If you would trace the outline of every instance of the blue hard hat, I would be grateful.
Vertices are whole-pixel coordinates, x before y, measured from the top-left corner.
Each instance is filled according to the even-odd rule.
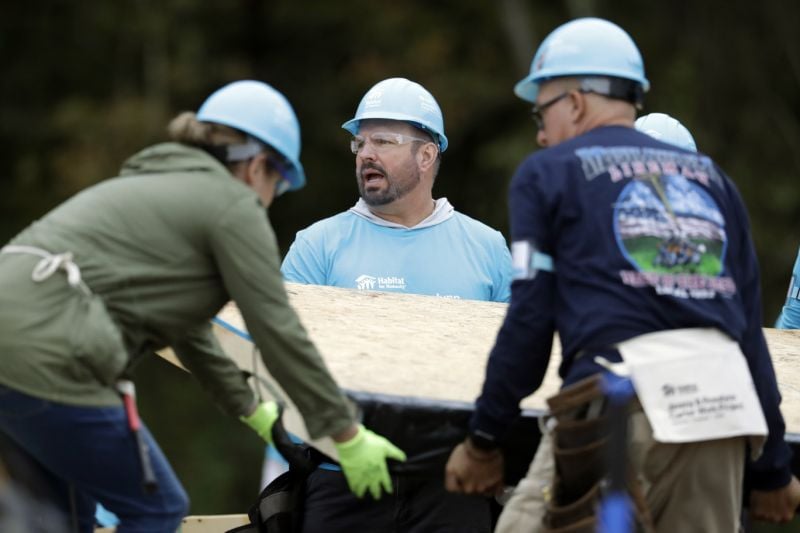
[[[659,113],[652,113],[638,118],[635,122],[635,128],[640,131],[658,140],[675,145],[686,150],[697,151],[695,140],[689,131],[681,122],[667,114]]]
[[[540,84],[553,78],[569,76],[574,77],[589,76],[614,77],[630,80],[639,84],[645,93],[649,88],[649,81],[645,78],[643,62],[640,52],[631,37],[621,28],[612,22],[598,18],[580,18],[567,23],[553,30],[540,45],[531,63],[529,75],[515,85],[514,91],[517,96],[527,101],[535,103]]]
[[[299,160],[301,145],[299,122],[291,105],[283,95],[268,84],[258,81],[244,80],[231,83],[222,87],[209,96],[201,106],[197,113],[198,120],[217,123],[237,129],[268,145],[285,158],[289,164],[286,177],[290,184],[289,190],[297,190],[305,185],[305,173]]]
[[[448,145],[448,141],[445,135],[443,117],[440,107],[430,92],[419,84],[404,78],[391,78],[382,81],[373,86],[363,97],[356,111],[354,118],[342,124],[342,128],[354,135],[358,133],[361,119],[384,119],[404,121],[426,131],[433,137],[441,152],[445,151]]]

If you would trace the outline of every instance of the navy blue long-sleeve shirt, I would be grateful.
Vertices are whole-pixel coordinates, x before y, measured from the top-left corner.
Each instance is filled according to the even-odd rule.
[[[578,353],[602,354],[612,361],[622,360],[612,346],[622,341],[656,331],[694,327],[719,328],[738,342],[745,356],[770,430],[762,457],[750,467],[754,489],[770,490],[789,483],[791,452],[784,440],[785,426],[779,408],[780,396],[763,332],[758,268],[745,207],[733,183],[708,156],[675,148],[627,127],[606,125],[527,157],[514,175],[509,192],[512,243],[527,241],[553,257],[556,270],[514,280],[508,312],[489,358],[484,384],[470,428],[499,439],[519,412],[519,402],[541,386],[549,360],[554,331],[559,332],[563,358],[559,371],[565,385],[602,370],[588,357],[575,358]]]

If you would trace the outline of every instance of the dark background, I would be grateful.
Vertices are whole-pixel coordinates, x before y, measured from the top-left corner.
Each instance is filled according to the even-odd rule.
[[[457,209],[507,233],[506,189],[515,166],[537,146],[528,104],[514,97],[511,87],[526,73],[538,43],[556,26],[576,16],[595,15],[614,20],[630,33],[641,49],[651,85],[644,112],[667,112],[682,121],[692,132],[701,151],[711,155],[737,183],[749,210],[762,271],[765,326],[771,325],[781,309],[798,245],[800,143],[800,2],[713,0],[700,2],[496,0],[317,1],[67,0],[44,0],[37,2],[6,2],[0,24],[0,241],[4,242],[32,221],[80,189],[114,175],[124,159],[142,147],[164,139],[164,126],[179,110],[195,110],[209,93],[234,79],[264,79],[290,98],[300,120],[308,187],[279,199],[269,213],[284,252],[298,229],[355,203],[354,162],[341,123],[351,118],[363,93],[380,79],[404,75],[431,90],[443,109],[449,145],[434,194],[448,197]],[[192,514],[241,512],[255,499],[263,449],[255,436],[238,421],[223,417],[187,375],[155,358],[139,370],[141,409],[193,499]]]

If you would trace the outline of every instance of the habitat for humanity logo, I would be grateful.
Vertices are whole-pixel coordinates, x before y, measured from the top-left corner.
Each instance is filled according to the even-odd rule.
[[[355,279],[356,287],[359,290],[405,290],[406,288],[405,278],[392,276],[386,277],[377,277],[364,274]]]
[[[692,383],[682,384],[672,384],[666,383],[661,387],[662,393],[665,397],[673,396],[677,394],[679,395],[690,394],[694,394],[698,392],[698,388],[697,384]]]

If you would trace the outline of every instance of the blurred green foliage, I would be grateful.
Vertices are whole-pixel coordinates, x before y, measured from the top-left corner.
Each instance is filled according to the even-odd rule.
[[[230,81],[247,77],[267,81],[286,94],[297,111],[303,132],[303,159],[310,183],[301,193],[283,196],[271,210],[271,218],[284,252],[298,229],[350,206],[356,201],[353,161],[341,123],[350,118],[365,90],[384,77],[404,76],[424,84],[442,105],[450,142],[434,192],[448,197],[458,209],[507,233],[506,187],[518,162],[537,146],[527,104],[513,97],[511,86],[526,73],[537,44],[555,26],[579,15],[607,17],[626,28],[641,48],[652,87],[645,110],[671,113],[692,131],[701,150],[712,156],[736,182],[748,206],[761,265],[766,326],[771,324],[781,307],[800,239],[799,223],[800,129],[800,3],[766,0],[756,3],[742,0],[674,1],[414,0],[399,2],[304,0],[202,2],[190,0],[44,0],[6,4],[0,22],[0,240],[4,241],[76,191],[115,174],[124,158],[146,145],[163,140],[165,123],[180,110],[195,109],[211,91]],[[256,496],[262,446],[242,425],[219,414],[189,377],[155,359],[139,369],[143,412],[194,500],[193,513],[241,512]]]

